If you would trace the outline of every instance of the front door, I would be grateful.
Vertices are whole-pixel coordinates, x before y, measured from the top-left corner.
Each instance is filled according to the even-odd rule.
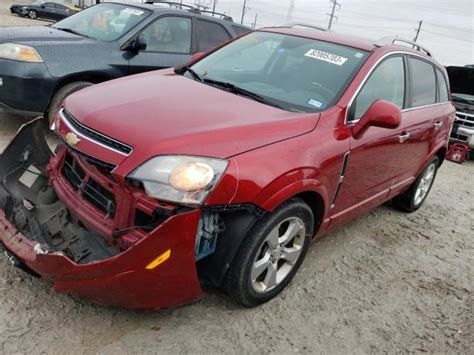
[[[146,49],[139,52],[130,59],[130,73],[134,74],[154,70],[166,68],[184,64],[191,60],[192,36],[192,22],[191,18],[183,16],[166,16],[158,19],[146,28],[141,34],[147,45]]]
[[[360,210],[378,205],[387,198],[390,188],[395,181],[400,181],[405,172],[405,161],[410,155],[407,143],[407,128],[404,123],[406,115],[402,112],[402,122],[399,128],[390,130],[385,128],[371,127],[359,139],[351,138],[351,145],[343,182],[333,207],[333,218],[337,220],[346,220],[356,216]],[[381,99],[394,103],[402,109],[405,107],[407,74],[404,56],[394,55],[383,60],[374,70],[348,109],[347,122],[349,127],[356,123],[376,100]]]

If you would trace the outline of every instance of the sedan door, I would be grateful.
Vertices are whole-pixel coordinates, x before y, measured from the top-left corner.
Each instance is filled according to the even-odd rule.
[[[57,17],[56,10],[56,5],[53,3],[47,3],[49,2],[42,4],[39,9],[38,12],[39,17],[46,19],[49,19],[56,20],[56,15]]]
[[[151,23],[141,34],[140,38],[144,39],[146,43],[146,49],[140,51],[130,59],[130,73],[133,74],[159,69],[171,67],[184,64],[191,60],[192,54],[192,21],[190,17],[182,16],[164,16]]]

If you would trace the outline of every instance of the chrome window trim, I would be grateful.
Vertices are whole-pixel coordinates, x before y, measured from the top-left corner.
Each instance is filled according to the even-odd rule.
[[[346,109],[344,121],[344,125],[350,125],[356,123],[360,121],[360,119],[348,121],[348,114],[353,103],[356,98],[360,92],[371,75],[382,61],[388,57],[394,55],[407,55],[423,59],[431,64],[436,68],[440,69],[440,66],[430,58],[428,58],[425,56],[405,51],[394,51],[385,54],[380,58],[376,62],[364,78],[349,102]],[[401,112],[406,112],[414,110],[421,109],[433,106],[436,106],[448,103],[451,101],[446,101],[444,102],[439,102],[432,104],[403,109],[402,108]]]
[[[93,139],[77,131],[71,124],[65,116],[63,112],[64,112],[64,108],[59,111],[59,115],[62,121],[67,125],[70,130],[79,136],[91,142],[109,150],[126,157],[130,156],[133,152],[133,148],[131,146],[132,151],[128,154],[124,153],[104,144]],[[120,142],[119,142],[112,138],[106,136],[94,130],[93,129],[94,132],[103,137],[107,139],[109,139],[121,144],[125,144]],[[78,122],[77,123],[83,127],[88,129],[91,130],[91,128],[85,126]]]

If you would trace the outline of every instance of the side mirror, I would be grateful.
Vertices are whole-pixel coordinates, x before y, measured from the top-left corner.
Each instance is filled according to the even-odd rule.
[[[360,139],[367,129],[372,126],[390,129],[398,128],[401,122],[401,112],[398,106],[385,100],[376,100],[361,118],[352,128],[352,133],[355,139]]]
[[[194,62],[202,58],[205,54],[205,52],[198,52],[194,54],[193,55],[191,59],[191,62]]]
[[[137,51],[141,51],[146,50],[147,46],[147,40],[145,35],[142,34],[136,38],[132,47],[133,49]]]
[[[41,8],[44,9],[47,7],[43,4],[42,6],[41,4]]]

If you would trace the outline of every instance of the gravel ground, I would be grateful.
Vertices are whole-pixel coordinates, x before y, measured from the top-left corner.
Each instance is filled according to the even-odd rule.
[[[10,266],[6,258],[0,255],[0,353],[86,353],[114,354],[119,353],[342,353],[418,353],[422,352],[474,354],[474,192],[472,188],[474,162],[458,165],[446,161],[441,169],[426,205],[417,213],[406,215],[388,206],[379,207],[313,244],[302,269],[288,289],[274,301],[255,309],[243,309],[212,290],[202,302],[169,311],[142,313],[98,306],[68,296],[55,294],[46,282],[32,278]],[[0,112],[0,150],[11,138],[25,119]],[[0,0],[0,24],[31,24],[30,20],[3,14],[6,2]]]

